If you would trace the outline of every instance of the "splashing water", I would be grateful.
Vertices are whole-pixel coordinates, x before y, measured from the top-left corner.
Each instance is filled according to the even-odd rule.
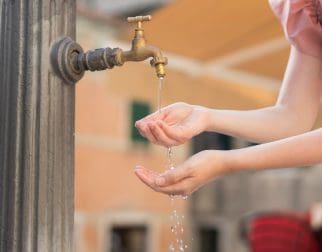
[[[187,200],[188,196],[177,197],[173,195],[170,195],[171,210],[170,219],[171,225],[170,229],[172,236],[172,241],[169,246],[169,252],[183,252],[188,249],[188,245],[183,241],[184,233],[184,228],[183,223],[184,219],[184,215],[178,212],[176,208],[176,201],[180,199]],[[166,170],[172,170],[176,168],[173,162],[173,151],[172,147],[168,147],[166,157],[167,155],[167,159]],[[159,80],[159,84],[157,98],[158,112],[161,113],[161,101],[164,78],[160,77]]]
[[[175,198],[175,196],[171,196],[170,198],[171,202],[171,208],[170,221],[171,229],[170,227],[172,237],[172,241],[169,246],[169,252],[183,252],[187,250],[188,249],[188,245],[184,243],[184,228],[183,224],[184,220],[184,215],[180,213],[180,212],[176,210],[176,202],[181,198]]]

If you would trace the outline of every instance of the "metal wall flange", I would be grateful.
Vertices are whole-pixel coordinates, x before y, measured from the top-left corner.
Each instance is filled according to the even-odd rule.
[[[54,72],[63,80],[69,84],[74,84],[78,81],[84,76],[85,70],[79,68],[77,63],[78,55],[83,53],[82,47],[76,42],[69,37],[63,37],[55,43],[52,47],[50,56],[51,58],[51,62]]]

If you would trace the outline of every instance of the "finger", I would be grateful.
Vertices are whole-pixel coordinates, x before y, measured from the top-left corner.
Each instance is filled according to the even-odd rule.
[[[140,173],[145,175],[146,176],[150,178],[148,179],[154,179],[159,176],[160,176],[160,173],[157,172],[146,168],[142,166],[138,165],[139,166],[136,166],[134,170],[140,172]]]
[[[190,177],[190,174],[187,168],[182,167],[178,167],[171,170],[167,171],[159,176],[155,178],[155,184],[160,187],[165,187],[173,185],[185,179]]]
[[[138,130],[138,131],[141,136],[146,138],[145,134],[139,129]]]
[[[171,185],[162,187],[158,186],[155,182],[160,176],[160,174],[142,167],[138,167],[135,169],[135,173],[140,180],[149,187],[155,191],[170,195],[182,195],[186,196],[190,194],[189,185],[192,183],[188,180],[191,178],[187,178],[176,183]]]
[[[158,120],[163,120],[165,118],[166,114],[166,113],[161,110],[161,113],[159,112],[158,111],[151,114],[139,120],[134,124],[136,125],[141,123],[145,123]]]
[[[146,123],[145,123],[141,120],[137,120],[139,121],[136,121],[134,125],[138,130],[142,130],[146,127]]]
[[[142,135],[148,139],[149,141],[153,143],[157,143],[157,140],[152,133],[147,123],[140,122],[142,123],[138,123],[137,127],[141,135]]]
[[[158,192],[157,187],[155,184],[156,177],[160,176],[159,175],[159,174],[150,170],[146,169],[142,167],[136,167],[134,171],[137,177],[145,184],[154,190]]]
[[[147,123],[148,122],[141,121],[137,121],[134,126],[138,129],[139,132],[145,136],[145,132],[148,130],[149,130]]]
[[[141,135],[141,136],[146,137],[144,131],[147,129],[144,129],[148,126],[146,124],[142,123],[137,123],[136,121],[135,126]]]
[[[166,147],[168,147],[172,146],[176,144],[176,142],[169,138],[156,123],[148,123],[148,127],[149,127],[151,132],[158,143]]]
[[[182,127],[181,128],[173,126],[170,126],[162,121],[157,121],[158,126],[159,126],[166,136],[176,142],[176,145],[182,144],[183,143],[188,139],[187,134],[185,134]]]
[[[190,182],[190,178],[187,178],[175,184],[169,186],[163,187],[158,187],[158,189],[157,191],[165,194],[172,195],[179,195],[186,196],[190,195],[192,191],[191,190],[190,188],[193,187],[192,182],[191,180]]]

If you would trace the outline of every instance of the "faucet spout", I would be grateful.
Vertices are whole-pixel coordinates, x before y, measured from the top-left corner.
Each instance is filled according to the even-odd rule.
[[[125,51],[120,51],[120,55],[115,57],[117,57],[120,59],[120,64],[123,64],[128,61],[143,61],[149,58],[151,58],[150,65],[156,69],[156,73],[159,78],[164,77],[165,75],[165,70],[164,68],[167,63],[167,58],[163,56],[161,50],[155,47],[146,45],[142,43],[144,45],[142,46],[137,46],[132,43],[132,47],[131,50]]]
[[[130,17],[127,19],[129,23],[136,22],[138,27],[136,27],[134,37],[132,41],[132,46],[130,50],[122,52],[119,58],[122,64],[128,61],[143,61],[149,58],[152,58],[150,62],[151,66],[155,67],[157,76],[160,78],[165,76],[165,71],[164,67],[167,63],[167,58],[163,56],[161,50],[158,48],[153,46],[147,45],[144,35],[144,31],[142,27],[142,22],[146,21],[150,21],[152,19],[150,15],[148,16],[144,16]]]

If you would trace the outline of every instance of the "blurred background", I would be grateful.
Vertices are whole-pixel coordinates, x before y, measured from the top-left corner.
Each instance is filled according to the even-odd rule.
[[[179,101],[216,108],[235,109],[253,109],[273,104],[279,89],[289,52],[289,46],[277,21],[271,11],[267,1],[250,0],[238,1],[209,0],[78,0],[77,40],[85,50],[103,47],[117,47],[129,49],[135,26],[126,22],[126,16],[152,14],[152,21],[144,23],[145,35],[149,44],[159,47],[168,58],[167,73],[162,93],[162,106]],[[158,171],[164,171],[166,163],[166,148],[154,146],[139,136],[133,125],[136,120],[157,109],[158,80],[148,62],[126,64],[108,71],[89,73],[77,84],[76,109],[76,151],[75,252],[166,252],[172,238],[170,230],[170,213],[171,209],[169,197],[153,192],[139,181],[132,172],[136,164],[140,164]],[[176,202],[176,208],[184,215],[185,239],[190,252],[219,252],[247,251],[247,246],[240,234],[240,223],[247,212],[291,209],[304,212],[321,199],[322,181],[322,167],[308,167],[241,173],[222,177],[204,187],[187,199]],[[189,156],[204,149],[227,149],[238,148],[252,144],[239,139],[213,133],[206,133],[198,136],[185,145],[174,148],[174,163],[180,163]],[[322,127],[322,119],[320,115],[316,126]]]

